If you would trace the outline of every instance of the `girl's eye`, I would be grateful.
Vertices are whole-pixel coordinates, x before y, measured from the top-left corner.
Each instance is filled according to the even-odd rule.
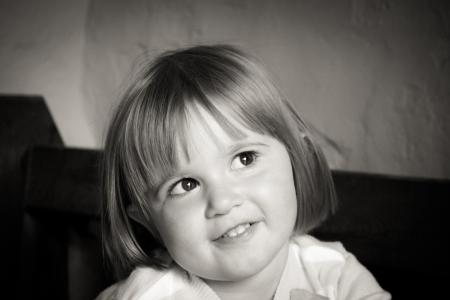
[[[173,196],[177,195],[181,195],[186,193],[194,189],[199,185],[197,181],[191,178],[183,178],[174,184],[169,191],[169,194]]]
[[[257,157],[256,152],[252,151],[245,151],[236,155],[231,164],[231,168],[234,169],[238,169],[243,168],[250,165],[254,163]]]

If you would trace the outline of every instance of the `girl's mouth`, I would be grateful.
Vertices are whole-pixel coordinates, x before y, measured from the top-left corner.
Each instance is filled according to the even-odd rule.
[[[251,236],[255,229],[256,225],[257,222],[250,222],[246,223],[242,223],[230,229],[214,241],[221,242],[232,242],[240,240],[245,240]]]
[[[221,236],[221,238],[234,238],[239,236],[243,234],[251,225],[250,223],[243,223],[245,224],[241,224],[231,229]]]

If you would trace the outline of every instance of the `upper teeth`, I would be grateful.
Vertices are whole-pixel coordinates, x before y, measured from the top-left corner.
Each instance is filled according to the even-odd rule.
[[[250,227],[250,224],[248,223],[244,224],[241,224],[233,228],[224,234],[223,237],[235,237],[241,234],[246,231],[246,229]]]

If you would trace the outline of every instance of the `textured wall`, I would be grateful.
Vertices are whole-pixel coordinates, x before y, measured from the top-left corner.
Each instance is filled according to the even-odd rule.
[[[116,86],[122,81],[130,65],[138,54],[146,53],[151,56],[162,50],[199,43],[224,42],[238,44],[261,58],[278,79],[282,88],[302,114],[319,132],[329,160],[334,167],[375,172],[441,177],[450,177],[450,163],[446,156],[450,153],[450,88],[448,84],[450,72],[450,35],[448,6],[438,2],[420,1],[242,1],[127,1],[93,0],[90,7],[86,35],[85,82],[87,106],[95,108],[90,111],[90,118],[98,122],[96,137],[100,138],[102,125],[108,114],[110,104],[116,97]]]
[[[118,88],[125,79],[136,56],[144,54],[152,56],[163,50],[199,43],[223,42],[236,44],[260,57],[278,80],[282,89],[298,109],[303,117],[316,128],[332,166],[345,169],[419,176],[450,177],[450,161],[446,158],[450,152],[450,10],[448,1],[351,0],[335,1],[301,0],[297,1],[241,0],[200,1],[128,0],[93,0],[74,3],[67,1],[53,3],[52,12],[59,6],[69,6],[77,13],[70,13],[61,8],[62,17],[49,16],[54,33],[49,35],[49,41],[59,41],[59,50],[39,44],[42,54],[48,54],[47,62],[56,70],[53,75],[71,77],[55,87],[53,76],[42,77],[33,68],[28,78],[34,88],[39,81],[52,90],[62,89],[68,91],[68,98],[48,99],[66,141],[69,145],[100,146],[103,137],[104,125],[117,98]],[[1,46],[0,62],[6,62],[17,53],[14,49],[4,54],[7,47]],[[1,72],[0,91],[9,86]],[[76,38],[68,38],[53,27],[72,33]],[[22,30],[8,38],[16,42]],[[16,77],[8,82],[19,87]],[[21,65],[15,65],[9,69],[17,71]],[[29,57],[38,58],[35,52],[30,52]],[[71,136],[77,130],[80,136]]]
[[[86,13],[88,0],[71,1],[67,0],[41,0],[37,1],[15,0],[0,0],[0,93],[27,94],[39,94],[44,96],[65,142],[70,145],[84,146],[96,144],[86,113],[84,105],[81,86],[82,66]]]

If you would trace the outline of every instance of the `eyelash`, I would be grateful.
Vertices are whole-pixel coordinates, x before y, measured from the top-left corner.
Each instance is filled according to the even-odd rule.
[[[258,160],[259,155],[260,154],[255,151],[251,150],[249,151],[244,151],[240,152],[234,156],[232,160],[230,165],[232,165],[234,161],[242,155],[246,154],[250,154],[252,161],[247,165],[242,164],[242,162],[239,162],[244,166],[236,169],[237,170],[238,170],[250,167]],[[175,189],[177,185],[182,183],[185,180],[189,180],[195,182],[196,186],[193,188],[191,190],[196,188],[199,184],[200,183],[196,180],[192,178],[188,177],[184,177],[170,185],[169,189],[168,190],[168,194],[170,197],[174,197],[181,196],[189,192],[190,191],[186,191],[182,193],[176,194],[172,194],[173,190]]]
[[[243,164],[244,167],[238,169],[240,169],[252,166],[257,160],[259,156],[259,155],[256,151],[250,150],[252,151],[244,151],[239,153],[233,157],[231,164],[232,165],[234,161],[242,155],[246,154],[250,154],[252,161],[247,165],[245,165]]]

